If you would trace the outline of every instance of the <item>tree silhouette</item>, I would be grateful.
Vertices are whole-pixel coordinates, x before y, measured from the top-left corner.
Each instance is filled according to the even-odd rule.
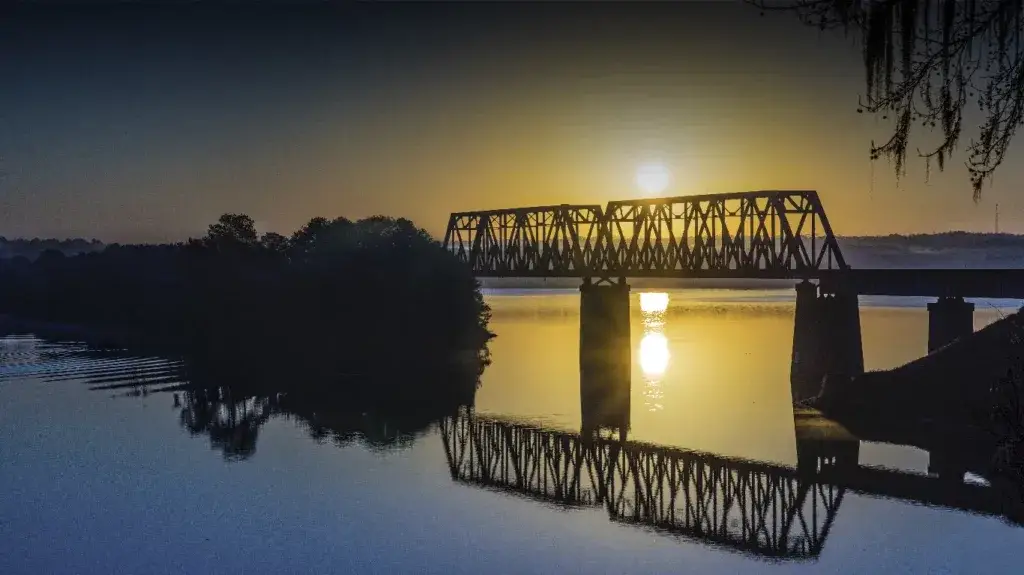
[[[293,234],[290,240],[293,260],[304,262],[310,262],[327,257],[332,257],[347,250],[354,245],[349,241],[351,231],[356,225],[350,220],[341,216],[332,220],[321,217],[315,217]]]
[[[219,218],[218,222],[209,226],[205,240],[209,246],[216,246],[222,248],[229,248],[235,246],[255,246],[258,242],[258,233],[252,218],[243,214],[224,214]]]
[[[859,110],[894,121],[892,136],[885,142],[871,145],[871,158],[887,157],[894,165],[898,177],[905,172],[905,163],[913,127],[940,132],[939,143],[918,152],[929,169],[933,158],[941,171],[962,140],[965,108],[974,101],[984,118],[969,141],[967,162],[975,200],[979,199],[984,185],[1002,163],[1013,136],[1024,121],[1024,63],[1021,38],[1024,25],[1024,0],[747,0],[765,10],[794,10],[805,23],[824,29],[839,29],[860,33],[866,77],[866,93]]]
[[[359,220],[315,218],[289,238],[272,232],[259,236],[249,216],[228,213],[210,226],[207,235],[182,244],[129,246],[113,245],[92,253],[67,257],[61,250],[46,250],[33,262],[24,257],[0,261],[0,312],[36,319],[89,326],[103,333],[104,345],[115,339],[119,347],[154,347],[184,355],[211,372],[222,370],[235,377],[262,375],[269,370],[288,377],[299,365],[326,386],[363,387],[367,395],[431,396],[446,391],[460,392],[476,383],[441,378],[433,381],[439,388],[421,389],[404,375],[419,373],[428,365],[467,362],[480,371],[487,357],[489,311],[471,270],[411,221],[380,216]]]
[[[263,248],[273,254],[278,254],[283,255],[287,253],[290,247],[290,243],[287,237],[280,234],[272,232],[267,232],[260,238],[260,243]]]

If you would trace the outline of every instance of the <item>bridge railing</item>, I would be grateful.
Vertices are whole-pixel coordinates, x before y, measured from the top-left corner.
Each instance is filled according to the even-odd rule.
[[[819,271],[848,268],[817,194],[813,191],[756,191],[739,193],[618,201],[610,202],[604,209],[595,205],[562,205],[452,214],[443,244],[482,276],[531,277],[734,277],[785,278],[813,276]]]

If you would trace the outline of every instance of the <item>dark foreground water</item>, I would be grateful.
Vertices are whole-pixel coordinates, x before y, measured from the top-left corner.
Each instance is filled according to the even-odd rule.
[[[206,418],[223,424],[189,433],[199,414],[184,392],[161,391],[178,382],[174,366],[151,358],[95,357],[69,345],[52,345],[25,336],[0,339],[0,573],[681,573],[1020,573],[1024,530],[997,516],[920,504],[913,487],[899,498],[817,485],[802,495],[790,471],[798,459],[788,380],[793,308],[787,293],[706,292],[634,293],[633,356],[629,449],[613,452],[612,441],[589,447],[579,442],[578,297],[570,292],[526,296],[513,292],[491,293],[494,361],[484,375],[474,414],[463,413],[412,437],[396,437],[385,423],[362,422],[363,433],[334,433],[299,417],[279,415],[273,399],[213,403]],[[921,355],[926,348],[927,314],[918,302],[876,300],[861,308],[867,368],[893,367]],[[860,466],[914,474],[925,480],[930,454],[914,448],[863,442],[856,457]],[[603,482],[590,476],[603,456],[618,461],[616,481]],[[975,324],[980,327],[1006,312],[979,303]],[[968,475],[957,483],[979,489],[979,480]]]

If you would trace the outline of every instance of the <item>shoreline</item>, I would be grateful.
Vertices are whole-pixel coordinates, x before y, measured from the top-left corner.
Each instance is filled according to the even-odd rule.
[[[150,357],[184,361],[204,369],[206,374],[222,378],[238,375],[237,371],[222,372],[223,365],[210,363],[208,359],[190,354],[188,342],[137,329],[62,322],[22,317],[11,314],[0,313],[0,337],[15,335],[30,335],[44,341],[63,344],[82,344],[99,352],[122,353],[129,356]],[[474,369],[477,362],[483,361],[475,350],[456,350],[444,360],[430,366],[443,373],[468,374]],[[427,397],[412,393],[411,402],[429,401],[435,397],[443,401],[458,397],[461,402],[468,391],[474,393],[479,382],[478,376],[470,388],[465,388],[431,390]],[[298,387],[287,391],[299,391],[303,393],[338,394],[362,402],[382,400],[381,396],[348,389],[322,389]],[[376,375],[359,372],[331,374],[328,379],[335,381],[377,379]],[[277,374],[276,368],[265,368],[258,375]],[[234,365],[238,358],[226,357],[224,365]],[[314,369],[305,375],[311,377],[323,375]],[[294,365],[289,364],[287,373],[294,376]],[[404,405],[404,400],[391,398],[389,401]],[[399,395],[409,395],[409,390],[398,390]],[[409,376],[404,371],[396,375]],[[232,379],[229,383],[239,384]]]
[[[39,319],[0,313],[0,332],[4,335],[33,335],[42,339],[57,342],[68,342],[81,343],[99,350],[117,350],[156,356],[180,358],[183,354],[175,350],[175,344],[168,339],[141,331],[120,327],[97,326]]]

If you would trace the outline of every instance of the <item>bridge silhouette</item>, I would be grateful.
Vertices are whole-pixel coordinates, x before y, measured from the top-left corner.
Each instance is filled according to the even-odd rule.
[[[823,293],[847,292],[864,295],[1008,298],[1024,298],[1024,269],[853,269],[847,264],[816,190],[766,190],[746,192],[613,201],[604,206],[570,204],[451,213],[443,241],[444,246],[469,266],[478,277],[727,279],[732,278],[818,280]]]
[[[939,299],[929,306],[928,354],[973,333],[974,305],[964,297],[1024,298],[1024,270],[975,270],[853,269],[848,265],[817,193],[809,190],[766,190],[735,193],[614,201],[604,205],[561,205],[451,213],[442,245],[480,277],[581,278],[581,340],[589,350],[620,350],[629,333],[629,278],[728,279],[793,280],[798,283],[791,369],[795,401],[817,396],[827,375],[837,376],[834,381],[843,382],[864,372],[858,295],[932,296]],[[588,360],[581,356],[581,368],[587,370]]]
[[[605,208],[595,205],[565,205],[451,214],[443,244],[482,277],[749,277],[768,279],[815,277],[816,271],[847,268],[816,191],[760,191],[754,192],[609,202]]]
[[[578,434],[481,416],[467,408],[439,423],[445,454],[453,481],[566,507],[604,507],[612,521],[646,528],[749,555],[778,560],[812,560],[820,555],[847,491],[990,516],[1002,516],[1003,507],[993,487],[964,483],[961,478],[923,475],[858,465],[859,441],[797,440],[798,465],[793,467],[602,436],[591,432]]]

